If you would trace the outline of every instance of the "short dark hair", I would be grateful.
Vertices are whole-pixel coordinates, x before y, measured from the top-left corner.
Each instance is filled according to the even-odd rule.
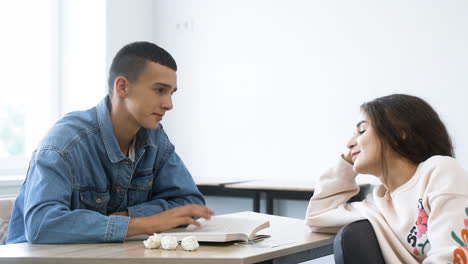
[[[148,61],[154,62],[167,67],[177,72],[177,66],[175,61],[171,55],[164,49],[152,43],[142,41],[140,42],[134,42],[126,45],[118,51],[114,58],[110,67],[108,82],[108,89],[109,95],[112,95],[114,82],[118,76],[124,76],[130,81],[135,81],[143,71]]]
[[[377,134],[381,141],[382,147],[382,159],[384,149],[386,145],[405,158],[414,163],[418,164],[435,155],[441,155],[454,157],[454,152],[451,139],[445,126],[433,108],[424,100],[415,96],[400,94],[393,94],[372,100],[361,105],[361,110],[367,114],[376,130]],[[386,171],[385,164],[382,164],[384,172]]]

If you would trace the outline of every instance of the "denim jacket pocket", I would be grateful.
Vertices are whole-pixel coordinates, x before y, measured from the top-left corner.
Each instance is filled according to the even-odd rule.
[[[131,206],[143,203],[149,200],[150,196],[150,193],[152,189],[153,181],[153,174],[151,173],[152,174],[140,176],[133,179],[132,180],[130,188],[128,189],[128,193],[129,201],[128,199],[129,206]]]
[[[81,208],[90,210],[98,212],[104,215],[107,215],[107,206],[109,202],[110,198],[110,196],[109,192],[99,192],[92,190],[84,190],[80,191]]]

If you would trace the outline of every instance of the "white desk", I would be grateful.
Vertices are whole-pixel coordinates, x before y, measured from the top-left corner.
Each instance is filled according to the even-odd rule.
[[[14,264],[19,263],[56,263],[87,264],[91,263],[100,264],[135,264],[146,263],[183,264],[187,263],[204,264],[221,264],[277,263],[297,263],[332,254],[332,244],[334,236],[327,234],[311,233],[303,220],[285,217],[261,214],[270,220],[271,228],[259,232],[263,234],[270,234],[272,240],[293,241],[291,243],[271,248],[262,248],[250,246],[242,246],[231,243],[221,244],[210,243],[201,245],[196,252],[187,252],[180,248],[174,251],[168,251],[160,249],[145,249],[141,241],[131,241],[123,243],[89,244],[61,245],[34,245],[27,243],[0,246],[0,263]]]
[[[256,179],[235,179],[235,180],[228,178],[213,178],[205,177],[203,178],[194,178],[195,182],[198,188],[202,193],[204,195],[210,196],[239,197],[246,197],[252,199],[252,207],[254,212],[260,212],[260,208],[261,192],[248,190],[228,189],[224,187],[229,184],[233,184],[249,182]]]
[[[308,200],[312,197],[316,184],[315,180],[277,179],[275,180],[258,180],[242,182],[241,183],[225,184],[223,189],[227,190],[227,193],[235,191],[242,193],[242,192],[249,193],[264,193],[266,200],[266,214],[274,214],[274,199]],[[366,179],[357,181],[360,187],[360,192],[349,201],[358,201],[364,199],[366,194],[371,190],[371,186]]]

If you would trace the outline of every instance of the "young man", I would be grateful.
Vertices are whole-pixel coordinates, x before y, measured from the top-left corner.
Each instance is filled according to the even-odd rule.
[[[199,224],[193,217],[209,218],[214,213],[204,205],[205,201],[184,164],[178,156],[159,122],[163,119],[166,112],[172,109],[172,94],[177,90],[176,77],[177,66],[171,55],[162,48],[147,42],[136,42],[127,45],[118,52],[111,65],[109,77],[109,95],[91,110],[69,113],[55,124],[33,154],[25,181],[15,203],[10,224],[7,243],[29,242],[34,243],[89,243],[123,241],[130,236],[157,233],[184,224]]]

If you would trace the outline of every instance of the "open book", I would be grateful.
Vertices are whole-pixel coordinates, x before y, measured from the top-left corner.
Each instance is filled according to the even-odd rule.
[[[200,228],[194,225],[190,225],[185,228],[177,228],[161,233],[161,235],[169,235],[174,236],[179,240],[187,236],[195,236],[198,241],[205,242],[216,242],[239,241],[246,241],[258,239],[257,232],[270,226],[269,221],[261,216],[250,212],[239,212],[241,213],[226,214],[224,215],[212,216],[210,220],[202,219],[197,219],[202,225]],[[259,237],[269,237],[264,234]]]

